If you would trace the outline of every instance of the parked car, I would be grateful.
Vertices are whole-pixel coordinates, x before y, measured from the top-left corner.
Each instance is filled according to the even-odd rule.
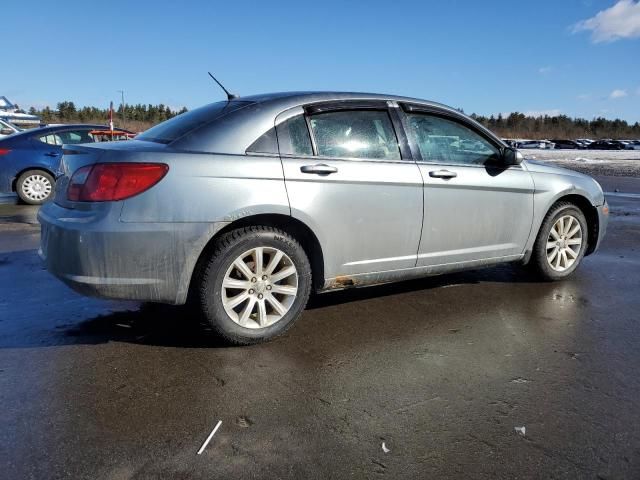
[[[0,140],[0,193],[7,193],[16,192],[21,201],[30,204],[41,204],[47,200],[53,191],[56,175],[62,154],[62,144],[70,145],[82,143],[90,143],[96,140],[90,132],[97,130],[104,130],[109,128],[98,125],[82,125],[64,125],[52,126],[23,131],[4,138]]]
[[[20,129],[11,123],[3,120],[0,120],[0,139],[13,134],[21,131]]]
[[[581,144],[575,141],[564,139],[555,139],[551,141],[555,144],[554,148],[557,149],[584,149],[585,147]]]
[[[526,140],[518,142],[518,148],[531,149],[553,149],[554,147],[553,142],[546,140]]]
[[[405,97],[325,92],[260,95],[214,103],[182,114],[150,129],[129,141],[77,145],[63,155],[55,198],[40,209],[41,255],[48,270],[78,292],[102,297],[182,304],[190,298],[218,334],[232,344],[251,344],[272,338],[286,331],[303,310],[311,291],[321,292],[383,283],[508,262],[528,263],[546,280],[562,279],[572,274],[585,256],[596,251],[606,230],[608,209],[601,187],[590,176],[526,160],[479,123],[454,109],[439,104]]]
[[[627,142],[625,146],[625,149],[630,150],[640,150],[640,140],[631,140]]]
[[[599,140],[590,144],[587,148],[597,150],[621,150],[625,149],[625,145],[619,141],[613,140]]]
[[[586,147],[592,143],[595,142],[593,141],[595,140],[582,138],[583,139],[576,139],[576,142]]]
[[[544,149],[545,145],[543,141],[535,140],[526,140],[518,143],[518,148],[523,149]]]

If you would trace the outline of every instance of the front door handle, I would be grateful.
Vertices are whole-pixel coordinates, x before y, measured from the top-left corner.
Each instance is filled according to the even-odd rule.
[[[49,152],[44,154],[46,155],[44,156],[55,157],[56,157],[60,155],[59,153],[55,152]]]
[[[327,175],[338,172],[338,168],[324,164],[316,164],[314,165],[307,165],[300,167],[301,172],[304,173],[323,175]]]
[[[448,179],[453,178],[457,176],[457,173],[451,171],[445,170],[439,170],[435,171],[431,171],[429,172],[429,176],[433,178],[437,178]]]

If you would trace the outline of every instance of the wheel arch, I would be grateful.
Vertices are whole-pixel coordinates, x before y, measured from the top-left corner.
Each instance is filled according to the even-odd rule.
[[[549,207],[545,213],[545,217],[553,207],[559,203],[564,202],[572,203],[574,205],[584,214],[587,221],[588,234],[587,237],[587,247],[585,252],[585,256],[592,254],[596,247],[599,231],[599,219],[597,209],[586,196],[575,193],[570,193],[561,196],[554,201]]]
[[[267,226],[280,229],[294,237],[302,246],[310,262],[312,274],[312,290],[320,290],[324,283],[324,258],[321,245],[315,233],[303,222],[291,216],[283,214],[256,214],[239,219],[228,224],[214,234],[204,246],[197,259],[189,280],[189,296],[193,296],[194,284],[193,280],[200,270],[213,249],[216,241],[220,236],[232,230],[249,226]]]

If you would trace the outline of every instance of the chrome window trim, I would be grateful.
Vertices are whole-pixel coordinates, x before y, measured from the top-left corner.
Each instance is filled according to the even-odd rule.
[[[294,158],[314,160],[319,161],[326,162],[330,162],[333,160],[341,161],[360,162],[390,163],[395,164],[414,164],[415,166],[415,161],[411,160],[402,160],[404,159],[395,160],[362,158],[354,157],[331,157],[325,156],[307,155],[303,155],[281,154],[280,156],[283,158]]]

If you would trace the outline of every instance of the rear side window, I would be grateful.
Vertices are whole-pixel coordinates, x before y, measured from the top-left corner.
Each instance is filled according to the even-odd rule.
[[[281,154],[286,155],[313,155],[313,149],[306,121],[303,115],[298,115],[289,119],[277,126],[278,140]]]
[[[259,153],[278,154],[278,146],[276,136],[275,128],[272,128],[260,137],[247,149],[247,153]]]
[[[251,102],[235,101],[224,101],[210,104],[184,113],[157,125],[137,136],[136,139],[164,143],[169,143],[198,128],[212,121],[221,116],[239,109],[249,104]]]
[[[91,134],[89,130],[73,130],[60,132],[58,134],[63,144],[68,144],[91,143],[95,141]]]
[[[318,156],[376,159],[385,160],[401,160],[398,142],[389,115],[386,111],[368,110],[345,110],[322,113],[314,115],[310,118],[311,129],[315,139]]]

